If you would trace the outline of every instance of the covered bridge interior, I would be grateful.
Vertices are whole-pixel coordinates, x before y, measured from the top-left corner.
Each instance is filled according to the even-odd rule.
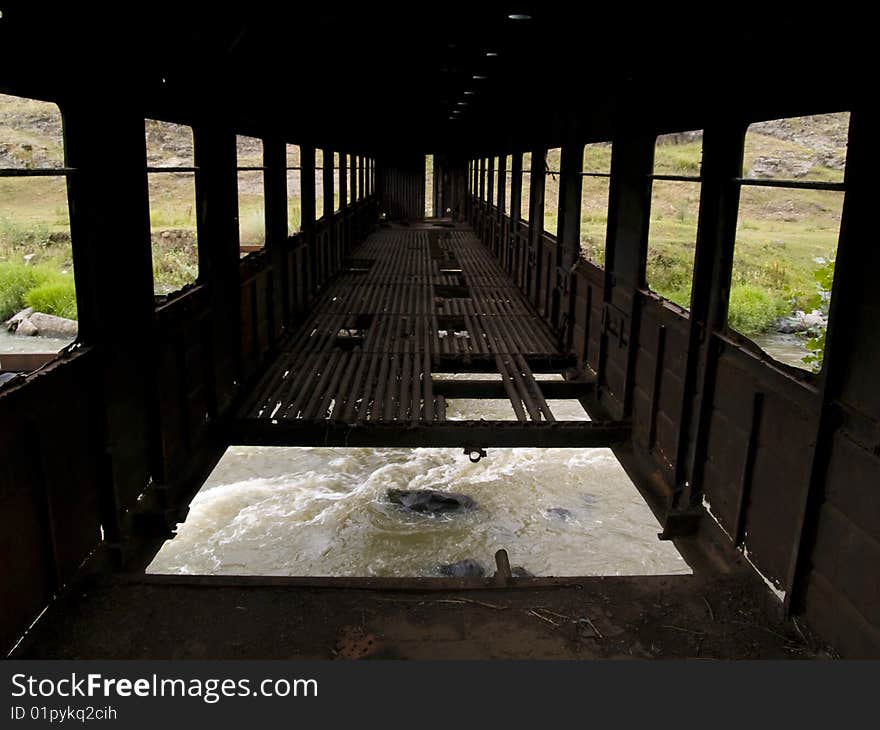
[[[862,30],[845,25],[816,52],[795,53],[784,39],[812,37],[814,20],[641,18],[567,4],[471,4],[340,11],[248,3],[232,12],[206,13],[159,1],[138,14],[67,4],[47,15],[34,3],[0,3],[0,94],[56,104],[63,118],[63,163],[46,170],[0,163],[0,179],[55,175],[66,181],[79,329],[76,341],[40,368],[7,366],[0,392],[0,647],[21,657],[330,657],[353,624],[390,656],[758,656],[880,656],[880,416],[878,304],[872,293],[880,250],[873,242],[876,111],[861,71]],[[228,446],[234,445],[456,447],[476,459],[493,447],[610,447],[694,572],[690,577],[513,578],[501,558],[494,579],[148,577],[144,571]],[[742,194],[753,187],[830,192],[842,200],[821,365],[809,371],[780,362],[731,325],[728,315]],[[150,176],[163,170],[148,159],[145,119],[192,128],[192,160],[174,170],[194,176],[199,272],[186,287],[156,295],[151,245]],[[839,178],[750,174],[743,161],[750,124],[847,111],[846,163]],[[689,297],[676,303],[654,292],[646,276],[653,189],[664,183],[699,184]],[[515,420],[447,420],[446,398],[509,398]],[[700,157],[691,167],[657,171],[658,137],[699,130]],[[256,175],[265,191],[261,241],[245,240],[240,201],[242,174]],[[608,186],[595,255],[583,253],[584,189],[594,179]],[[547,400],[571,398],[584,406],[590,421],[561,421]],[[258,139],[261,157],[243,161],[236,137]],[[299,179],[299,221],[289,219],[290,172]],[[449,382],[434,373],[489,373],[497,377]],[[584,150],[600,144],[608,165],[590,168]],[[588,627],[565,621],[586,611]]]

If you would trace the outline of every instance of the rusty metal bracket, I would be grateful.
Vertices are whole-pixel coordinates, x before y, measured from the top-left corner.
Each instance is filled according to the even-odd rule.
[[[697,531],[702,514],[697,510],[686,510],[684,511],[675,511],[667,513],[662,533],[658,533],[659,540],[671,540],[678,537],[684,537],[692,535]]]

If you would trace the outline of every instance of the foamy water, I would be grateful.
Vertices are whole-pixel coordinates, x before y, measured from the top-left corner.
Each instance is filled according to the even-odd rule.
[[[488,456],[475,465],[458,449],[404,449],[231,447],[192,503],[189,516],[174,539],[167,542],[148,569],[152,573],[291,575],[296,576],[437,576],[439,565],[474,557],[492,572],[494,552],[505,547],[513,564],[540,576],[658,574],[691,572],[671,543],[657,540],[659,525],[609,449],[488,449]],[[467,494],[477,502],[473,511],[435,516],[410,512],[388,501],[389,488],[446,490]],[[449,401],[448,417],[506,418],[511,405],[504,401]],[[577,403],[549,403],[559,420],[587,419]]]

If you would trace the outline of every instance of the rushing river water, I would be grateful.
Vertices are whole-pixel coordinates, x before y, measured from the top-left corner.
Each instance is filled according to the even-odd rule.
[[[772,333],[754,336],[753,341],[758,345],[769,355],[780,362],[804,369],[809,369],[809,365],[804,364],[803,359],[808,353],[805,339],[795,334]]]
[[[691,571],[671,543],[657,540],[659,525],[609,449],[489,449],[487,458],[473,465],[459,449],[408,449],[232,447],[191,504],[190,514],[175,538],[164,545],[148,570],[156,573],[239,574],[335,576],[437,576],[439,565],[473,557],[492,572],[494,551],[507,548],[512,564],[542,576],[687,573]],[[476,501],[475,510],[436,517],[410,512],[388,501],[387,489],[436,489],[465,493]],[[449,401],[447,417],[513,418],[508,401]],[[587,418],[578,404],[550,401],[551,408],[559,419]]]
[[[0,355],[14,353],[56,353],[72,342],[72,338],[66,338],[62,339],[38,336],[30,337],[20,336],[8,333],[0,323]]]

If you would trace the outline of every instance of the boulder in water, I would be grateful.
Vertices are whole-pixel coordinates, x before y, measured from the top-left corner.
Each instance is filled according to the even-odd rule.
[[[522,566],[513,566],[511,569],[511,573],[512,577],[519,578],[533,578],[536,576]]]
[[[34,312],[33,308],[29,307],[20,311],[4,323],[8,332],[15,332],[23,321],[26,321]]]
[[[473,508],[475,504],[474,500],[463,494],[444,492],[432,490],[412,490],[388,489],[387,496],[391,502],[416,512],[441,513]]]
[[[15,330],[15,334],[21,336],[35,336],[39,334],[38,328],[28,319],[23,319],[18,324]]]
[[[456,578],[483,577],[486,575],[486,568],[478,561],[471,558],[467,558],[455,563],[440,565],[439,572],[444,576]]]
[[[35,312],[30,316],[29,320],[37,329],[40,335],[51,337],[76,337],[78,330],[78,323],[74,320],[67,319],[39,312]]]

